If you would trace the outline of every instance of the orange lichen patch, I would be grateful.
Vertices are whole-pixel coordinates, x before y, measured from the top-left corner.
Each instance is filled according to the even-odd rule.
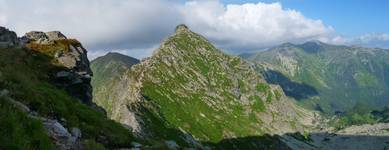
[[[53,56],[57,53],[60,52],[65,53],[70,51],[70,45],[74,46],[76,47],[81,46],[80,42],[75,39],[62,39],[58,40],[54,40],[53,42],[46,44],[41,44],[33,42],[28,43],[26,46],[29,49],[45,54],[49,56]]]
[[[62,39],[54,41],[55,42],[63,44],[71,45],[76,46],[81,46],[81,44],[78,40],[74,39]]]

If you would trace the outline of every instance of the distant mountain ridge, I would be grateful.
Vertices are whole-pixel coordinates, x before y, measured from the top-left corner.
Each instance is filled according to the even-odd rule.
[[[252,54],[244,54],[242,57],[261,66],[258,71],[265,75],[270,82],[281,85],[286,93],[293,97],[299,99],[301,104],[310,108],[326,112],[331,114],[337,111],[345,111],[352,108],[357,103],[362,103],[368,107],[379,108],[389,105],[388,97],[389,95],[389,51],[384,49],[374,48],[368,48],[353,46],[332,45],[317,41],[311,41],[301,44],[295,44],[287,43],[270,49],[265,51]]]
[[[113,87],[119,84],[120,78],[126,71],[134,65],[140,62],[138,59],[134,58],[118,53],[111,52],[103,56],[99,57],[95,59],[91,62],[91,68],[95,74],[91,83],[93,86],[93,97],[94,97],[93,101],[100,106],[104,107],[109,117],[111,115],[113,102],[117,98],[113,96],[113,93],[109,91],[111,91]]]

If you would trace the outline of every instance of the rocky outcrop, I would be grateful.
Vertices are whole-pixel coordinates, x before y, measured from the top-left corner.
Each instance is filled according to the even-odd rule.
[[[15,32],[9,30],[3,27],[0,27],[0,48],[19,47],[25,47],[32,50],[45,54],[53,58],[57,65],[63,67],[63,69],[58,71],[55,75],[53,75],[54,82],[58,87],[63,88],[71,95],[79,99],[84,103],[97,108],[92,101],[92,95],[91,78],[93,74],[90,68],[89,61],[87,55],[87,51],[81,44],[81,43],[74,39],[69,39],[59,31],[44,32],[38,31],[33,31],[26,33],[22,38],[18,38]]]
[[[139,141],[133,137],[131,133],[120,124],[114,122],[83,104],[82,105],[79,101],[96,108],[96,106],[91,101],[91,88],[90,81],[92,73],[89,67],[89,62],[86,55],[86,51],[80,43],[76,40],[67,38],[59,32],[31,32],[22,38],[19,38],[19,43],[16,47],[4,48],[0,48],[0,93],[0,108],[2,116],[0,119],[0,126],[8,132],[0,132],[0,149],[65,149],[115,149],[129,146],[133,140],[143,144],[143,141]]]
[[[72,128],[70,133],[61,123],[60,124],[57,120],[45,119],[41,119],[43,120],[43,124],[44,126],[47,130],[49,137],[53,139],[54,142],[57,147],[57,149],[64,150],[68,150],[81,149],[81,145],[80,141],[81,137],[81,133],[80,129],[76,128]]]
[[[65,39],[67,39],[61,32],[57,31],[46,32],[36,31],[32,31],[27,33],[26,33],[24,37],[21,37],[24,39],[31,40],[37,43],[42,44],[48,44],[52,43],[56,40]]]
[[[17,46],[19,43],[18,37],[17,36],[15,32],[11,31],[4,27],[0,27],[0,48],[5,48]]]
[[[48,56],[53,58],[55,63],[59,66],[63,67],[63,69],[59,70],[53,77],[54,84],[61,88],[65,89],[70,95],[77,98],[82,102],[104,113],[104,110],[100,108],[92,102],[92,94],[91,77],[93,76],[87,56],[87,51],[81,44],[81,43],[74,39],[69,39],[59,31],[43,32],[37,31],[33,31],[25,34],[21,39],[23,40],[24,46],[28,48],[48,55]]]

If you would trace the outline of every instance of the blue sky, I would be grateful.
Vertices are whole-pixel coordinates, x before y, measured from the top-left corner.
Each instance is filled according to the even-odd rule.
[[[254,0],[221,0],[225,4],[237,4],[252,3],[263,2],[267,3],[280,2],[284,8],[288,9],[294,9],[299,11],[309,18],[322,20],[324,24],[331,26],[339,33],[345,36],[356,36],[369,33],[389,33],[389,0],[278,0],[280,1],[272,0],[260,0],[262,1]]]
[[[142,58],[150,56],[154,50],[158,48],[162,41],[173,33],[175,28],[179,24],[185,24],[193,31],[202,35],[208,39],[217,47],[231,54],[238,54],[261,50],[287,42],[300,43],[312,40],[318,40],[331,44],[354,45],[373,47],[389,48],[389,8],[389,0],[278,0],[264,0],[260,1],[254,0],[54,0],[40,0],[36,1],[16,0],[0,0],[0,25],[15,31],[20,36],[29,31],[49,31],[58,30],[70,38],[77,38],[88,50],[88,57],[94,58],[112,51],[120,52],[138,58]]]

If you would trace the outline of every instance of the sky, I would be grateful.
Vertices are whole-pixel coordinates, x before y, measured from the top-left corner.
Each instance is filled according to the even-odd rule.
[[[262,0],[261,2],[269,3],[278,2],[282,3],[283,7],[297,10],[309,18],[318,19],[322,20],[326,24],[333,26],[337,31],[342,32],[343,35],[348,36],[354,36],[361,35],[367,33],[372,33],[376,32],[385,33],[389,33],[389,21],[385,21],[389,14],[389,1],[385,0],[373,0],[369,1],[363,0],[318,0],[278,0],[280,1],[272,0]],[[221,2],[225,4],[233,4],[254,3],[258,2],[258,0],[222,0]]]
[[[389,1],[383,0],[303,0],[210,0],[113,0],[33,0],[29,1],[21,0],[0,0],[0,26],[4,26],[16,32],[20,36],[29,31],[48,31],[59,30],[69,38],[77,38],[88,51],[88,56],[92,59],[105,54],[110,51],[114,51],[138,58],[142,58],[150,56],[154,50],[158,48],[161,41],[173,33],[176,25],[184,23],[193,31],[203,35],[219,48],[230,54],[237,54],[257,51],[287,42],[300,43],[312,40],[319,40],[326,43],[348,45],[359,45],[363,46],[389,48],[389,8]]]

